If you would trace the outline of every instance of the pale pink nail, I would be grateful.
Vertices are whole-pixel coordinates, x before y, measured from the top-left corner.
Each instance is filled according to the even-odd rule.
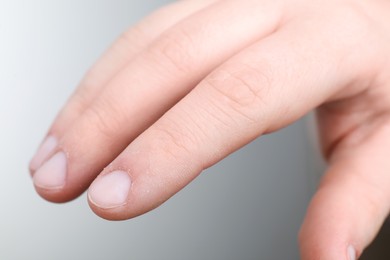
[[[35,173],[33,177],[33,181],[35,185],[40,188],[49,189],[57,189],[61,188],[65,185],[67,166],[67,160],[66,156],[64,152],[58,152],[41,166]]]
[[[130,177],[127,172],[121,171],[114,171],[97,179],[90,187],[88,195],[91,202],[100,208],[106,209],[110,208],[114,208],[125,204],[131,187],[131,181]]]
[[[33,158],[30,163],[30,169],[33,173],[34,172],[47,160],[50,155],[58,145],[58,142],[56,138],[52,136],[48,136],[40,146],[38,150]]]
[[[348,252],[349,260],[356,260],[356,251],[354,247],[353,246],[349,246],[348,248]]]

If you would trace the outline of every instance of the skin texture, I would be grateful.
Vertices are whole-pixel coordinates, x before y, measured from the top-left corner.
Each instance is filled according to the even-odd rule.
[[[155,12],[120,37],[87,74],[78,88],[59,114],[48,133],[49,139],[29,166],[37,192],[45,199],[55,202],[65,202],[73,199],[89,188],[89,203],[93,211],[101,217],[112,220],[124,220],[140,215],[158,206],[175,194],[204,170],[261,135],[276,131],[299,119],[311,110],[317,108],[319,128],[324,156],[329,160],[329,167],[310,205],[299,236],[302,259],[350,259],[360,255],[364,249],[374,238],[390,209],[390,119],[389,115],[390,107],[390,2],[385,0],[223,0],[189,0],[180,1]]]

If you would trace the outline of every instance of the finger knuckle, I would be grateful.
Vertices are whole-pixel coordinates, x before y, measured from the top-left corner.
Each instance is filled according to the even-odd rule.
[[[92,95],[88,89],[84,87],[85,88],[80,88],[75,92],[73,94],[69,102],[69,109],[71,109],[71,113],[75,115],[77,115],[83,112],[86,107],[90,104],[90,99]]]
[[[117,43],[112,46],[117,52],[122,53],[127,53],[125,52],[140,50],[145,47],[142,44],[151,40],[152,36],[147,32],[147,28],[145,28],[140,24],[130,28],[121,34],[119,38]]]
[[[194,129],[189,129],[184,122],[180,122],[172,120],[165,119],[164,121],[160,121],[153,129],[158,140],[158,147],[166,154],[170,155],[176,159],[180,158],[184,156],[189,156],[191,155],[194,159],[196,152],[199,141],[194,133]]]
[[[151,53],[155,55],[156,61],[160,63],[163,67],[171,66],[175,70],[185,73],[189,72],[192,70],[190,65],[195,57],[194,50],[194,43],[192,34],[188,30],[190,29],[176,28],[169,31],[162,35],[159,39],[154,45],[151,49]]]
[[[88,110],[86,115],[88,123],[88,127],[93,128],[93,132],[97,132],[101,136],[105,137],[111,140],[115,134],[117,134],[123,125],[121,118],[122,113],[118,111],[120,110],[110,102],[106,100],[101,100],[94,103]]]
[[[206,83],[215,93],[215,99],[222,103],[223,106],[229,108],[245,117],[249,120],[254,122],[258,121],[260,107],[264,105],[266,97],[267,96],[271,86],[271,73],[266,70],[261,70],[260,68],[256,68],[246,65],[240,64],[230,67],[221,69],[216,72],[206,79]]]

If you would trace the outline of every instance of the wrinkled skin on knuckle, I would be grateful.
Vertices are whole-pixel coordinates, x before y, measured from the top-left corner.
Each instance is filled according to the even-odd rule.
[[[168,118],[163,118],[165,119],[160,121],[150,130],[154,137],[156,149],[160,150],[164,154],[177,160],[185,158],[189,156],[195,158],[197,153],[200,152],[198,148],[200,143],[197,129],[191,129],[186,125],[194,125],[186,123],[188,119],[179,118],[175,118],[175,121]]]
[[[141,43],[148,42],[152,41],[152,36],[148,34],[147,29],[144,25],[138,24],[138,25],[131,27],[127,30],[125,31],[119,36],[118,41],[122,43],[123,44],[118,44],[111,46],[114,48],[120,46],[124,49],[117,48],[113,50],[119,53],[123,53],[130,52],[135,53],[144,48],[146,46],[142,46]]]
[[[251,123],[255,123],[259,122],[261,114],[261,108],[266,102],[266,98],[270,90],[272,81],[267,70],[261,71],[261,68],[254,68],[247,65],[238,64],[229,68],[223,68],[219,70],[206,79],[206,84],[213,90],[215,98],[221,106],[230,110],[233,114],[244,118]]]
[[[179,71],[182,73],[191,73],[192,69],[191,65],[196,56],[195,49],[193,41],[193,37],[189,29],[181,28],[174,28],[161,35],[157,41],[151,46],[150,51],[152,58],[164,68],[168,68],[170,67],[175,71]]]
[[[111,141],[116,135],[122,132],[126,129],[124,116],[125,112],[118,106],[116,105],[107,98],[101,99],[93,104],[88,110],[86,115],[88,127],[91,133],[98,133],[101,138],[104,137]]]

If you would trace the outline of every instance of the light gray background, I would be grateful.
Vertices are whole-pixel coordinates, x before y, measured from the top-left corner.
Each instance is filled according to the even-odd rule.
[[[189,186],[161,207],[143,216],[124,222],[109,222],[100,219],[89,210],[84,196],[68,204],[57,205],[46,202],[36,195],[27,171],[27,164],[52,120],[86,70],[106,47],[124,30],[152,10],[169,1],[93,0],[74,0],[62,1],[40,0],[31,1],[11,0],[0,0],[0,204],[0,259],[41,259],[136,259],[140,260],[159,259],[225,259],[299,259],[296,235],[320,171],[312,147],[307,141],[308,132],[304,120],[276,134],[266,136],[254,142],[205,172]]]

